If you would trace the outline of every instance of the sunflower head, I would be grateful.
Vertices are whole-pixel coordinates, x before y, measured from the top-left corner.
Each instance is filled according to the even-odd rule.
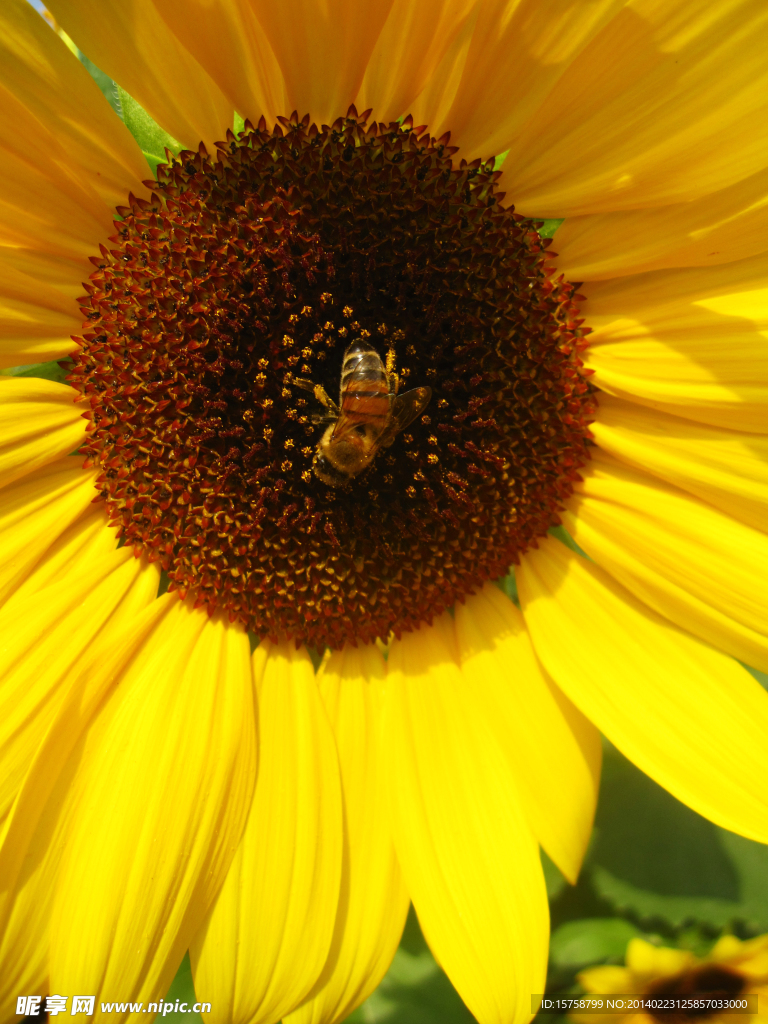
[[[150,201],[129,196],[82,298],[86,327],[70,379],[91,407],[87,456],[99,469],[99,491],[127,543],[161,564],[176,589],[210,611],[223,610],[256,634],[332,647],[414,629],[507,568],[556,522],[587,455],[587,428],[595,403],[579,356],[586,343],[573,284],[553,277],[553,267],[535,225],[502,205],[493,161],[459,161],[447,135],[437,140],[411,120],[382,124],[350,110],[322,129],[295,114],[269,129],[265,119],[220,143],[213,159],[203,145],[160,166]],[[322,437],[332,438],[342,425],[352,440],[368,429],[369,459],[354,477],[317,471]],[[347,384],[344,355],[355,346],[387,369],[378,397],[362,373]],[[411,420],[409,396],[430,394]]]
[[[744,942],[729,934],[721,938],[706,957],[698,958],[691,951],[655,946],[640,938],[631,939],[626,950],[626,967],[600,966],[581,971],[577,978],[584,989],[591,994],[632,994],[660,1002],[669,999],[711,1000],[715,1002],[756,996],[758,1003],[749,1010],[759,1010],[759,1001],[768,996],[768,934]],[[683,1009],[677,1010],[649,1010],[639,1016],[664,1024],[684,1024],[692,1020],[709,1021],[732,1020],[734,1016],[715,1009]],[[637,1019],[637,1011],[631,1010],[622,1016]],[[588,1014],[573,1014],[574,1018],[584,1022]]]

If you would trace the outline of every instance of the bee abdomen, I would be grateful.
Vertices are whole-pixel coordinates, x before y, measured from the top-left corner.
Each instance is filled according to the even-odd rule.
[[[341,385],[342,391],[350,378],[359,378],[368,381],[380,381],[386,390],[387,384],[387,378],[383,363],[376,350],[362,342],[356,342],[345,351],[342,364]]]
[[[375,350],[361,342],[357,342],[348,348],[345,353],[342,368],[340,392],[340,408],[342,414],[361,423],[375,424],[379,421],[383,427],[388,417],[390,409],[390,398],[387,376],[381,358]]]

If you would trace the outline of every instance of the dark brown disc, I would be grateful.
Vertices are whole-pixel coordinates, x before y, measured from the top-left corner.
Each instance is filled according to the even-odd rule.
[[[333,648],[416,629],[487,581],[503,575],[555,523],[587,457],[595,397],[579,356],[587,343],[574,286],[557,276],[535,224],[503,206],[492,161],[458,162],[447,135],[438,141],[410,121],[381,125],[351,111],[322,130],[295,115],[268,131],[265,120],[220,144],[214,159],[201,147],[160,166],[150,201],[130,196],[108,246],[102,246],[82,304],[87,323],[70,379],[90,407],[87,457],[100,470],[97,487],[126,543],[163,565],[171,587],[211,612],[221,608],[256,634]],[[384,359],[392,347],[402,390],[431,387],[429,406],[345,486],[328,486],[311,471],[326,409],[296,379],[318,384],[338,403],[342,353],[355,338],[366,339]]]

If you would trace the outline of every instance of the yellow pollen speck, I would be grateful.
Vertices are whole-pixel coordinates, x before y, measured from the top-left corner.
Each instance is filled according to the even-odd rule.
[[[298,319],[299,319],[297,314],[291,314],[289,317],[289,324],[294,325],[298,323]]]
[[[428,443],[431,445],[436,446],[438,443],[437,437],[433,434],[428,436]]]
[[[409,433],[405,433],[404,435],[403,433],[403,439],[405,443],[409,444],[413,443],[413,435]]]
[[[346,318],[350,318],[353,314],[353,310],[352,307],[346,306],[343,309],[343,314]]]
[[[406,488],[406,493],[410,498],[415,499],[417,495],[416,487],[410,486]]]
[[[388,334],[388,328],[386,324],[383,323],[378,325],[377,330],[379,334],[384,335]]]
[[[427,415],[425,415],[421,417],[421,423],[427,426],[431,424],[431,418]]]
[[[434,453],[430,453],[427,457],[427,462],[435,466],[439,461],[438,456]]]
[[[311,359],[312,351],[310,347],[306,347],[302,350],[301,354],[304,359]]]
[[[295,443],[293,438],[288,438],[284,443],[284,448],[289,449],[293,448]]]
[[[306,446],[301,450],[302,454],[305,458],[309,458],[312,454],[313,450],[310,446]]]
[[[312,307],[308,305],[304,305],[301,311],[302,315],[307,316],[311,315],[312,311]]]
[[[267,398],[263,400],[262,404],[263,408],[268,409],[273,405],[273,401],[271,398]]]
[[[332,301],[332,294],[329,292],[325,292],[320,295],[320,301],[325,304]]]
[[[324,326],[324,330],[328,331],[332,331],[334,328],[334,324],[330,321],[326,321],[325,325]]]
[[[287,348],[293,346],[294,342],[293,338],[292,338],[287,334],[283,336],[283,347]]]
[[[285,473],[289,472],[292,467],[292,461],[287,460],[282,463],[281,467],[281,471]]]
[[[302,480],[306,483],[311,482],[312,474],[311,470],[304,470],[301,475]]]
[[[255,378],[255,383],[259,386],[264,386],[267,379],[265,373],[258,373]]]
[[[264,438],[268,441],[270,440],[274,432],[272,428],[266,427],[268,428],[264,428],[263,434]]]
[[[346,327],[342,327],[338,329],[338,333],[340,337],[344,338],[348,334],[347,329]]]
[[[444,408],[448,407],[449,402],[445,399],[440,399],[438,403],[438,407],[440,408]]]
[[[269,360],[266,358],[261,358],[258,362],[258,366],[260,370],[266,370],[269,366]]]

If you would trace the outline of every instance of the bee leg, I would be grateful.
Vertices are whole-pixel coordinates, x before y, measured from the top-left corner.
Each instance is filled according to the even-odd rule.
[[[313,391],[315,398],[326,408],[331,411],[337,418],[340,414],[339,408],[326,392],[322,385],[315,385]]]
[[[394,347],[390,347],[387,353],[386,362],[386,370],[388,381],[388,387],[390,395],[396,395],[399,389],[399,377],[395,370],[396,356]]]
[[[308,391],[314,392],[315,386],[312,382],[299,378],[294,377],[291,381],[293,385],[302,389]]]

